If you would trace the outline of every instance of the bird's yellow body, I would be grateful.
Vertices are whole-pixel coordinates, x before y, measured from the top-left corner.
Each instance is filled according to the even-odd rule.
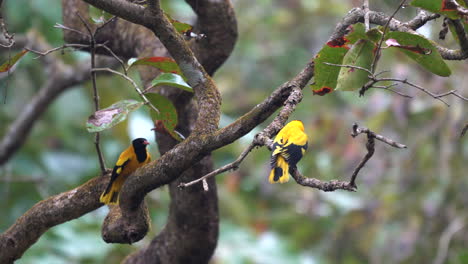
[[[304,127],[302,122],[298,120],[293,120],[281,129],[274,140],[273,149],[270,162],[271,166],[271,170],[269,176],[269,183],[284,183],[289,181],[290,170],[295,167],[306,151],[308,144],[308,138],[304,131]]]
[[[131,146],[122,152],[119,157],[112,172],[111,179],[106,189],[100,197],[100,202],[107,204],[119,204],[119,193],[125,181],[131,173],[132,173],[137,169],[145,164],[149,163],[151,161],[151,157],[149,153],[146,149],[146,145],[150,143],[144,139],[140,138],[134,140]]]

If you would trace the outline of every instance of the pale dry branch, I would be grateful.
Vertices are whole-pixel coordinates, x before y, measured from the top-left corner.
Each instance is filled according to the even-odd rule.
[[[201,181],[204,181],[204,185],[205,187],[207,177],[208,178],[231,170],[237,170],[242,162],[247,156],[250,152],[255,146],[255,144],[251,143],[241,154],[236,160],[217,169],[197,179],[187,183],[180,183],[177,187],[184,188],[190,186],[197,183]],[[206,187],[203,188],[206,190]]]
[[[406,145],[396,142],[386,137],[379,134],[377,134],[371,131],[367,128],[365,128],[359,127],[357,123],[354,123],[352,129],[352,131],[351,136],[354,137],[362,133],[364,133],[371,136],[371,137],[375,137],[376,139],[381,141],[393,147],[402,149],[407,147]]]

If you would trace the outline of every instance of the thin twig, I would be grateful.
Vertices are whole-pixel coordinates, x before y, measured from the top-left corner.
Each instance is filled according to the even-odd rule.
[[[90,70],[94,72],[101,71],[103,71],[112,73],[120,76],[130,82],[134,87],[137,92],[143,100],[145,104],[149,105],[152,109],[158,113],[159,113],[159,110],[152,104],[151,103],[142,92],[142,91],[135,82],[135,81],[126,75],[119,72],[111,69],[109,68],[95,68]]]
[[[98,26],[95,31],[94,36],[95,36],[106,26],[110,23],[117,19],[117,18],[118,17],[114,16],[104,22],[103,24]]]
[[[89,43],[91,58],[91,69],[95,68],[96,44],[95,36],[95,32],[93,32],[87,22],[83,19],[78,12],[77,15],[87,30],[89,34]],[[100,147],[100,133],[96,131],[94,142],[98,157],[102,175],[106,175],[106,167],[104,157]],[[96,72],[90,71],[93,88],[94,100],[95,112],[99,111],[100,107],[99,99],[100,100],[96,82]]]
[[[291,168],[291,175],[295,180],[298,184],[303,186],[308,187],[314,188],[327,192],[338,190],[356,191],[356,187],[352,186],[350,182],[334,180],[328,181],[323,181],[313,178],[305,177],[301,175],[297,168]]]
[[[25,48],[25,50],[27,50],[31,52],[40,56],[45,56],[49,54],[50,53],[68,48],[79,48],[81,49],[88,48],[91,46],[87,44],[65,44],[61,46],[53,48],[43,52],[37,51],[29,48]]]
[[[357,188],[356,184],[355,183],[357,176],[360,170],[364,167],[367,162],[373,155],[375,151],[375,139],[374,141],[375,136],[370,133],[367,133],[367,140],[368,138],[366,145],[367,152],[363,159],[362,160],[358,165],[351,176],[350,185]],[[356,123],[354,127],[353,125],[353,131],[356,125],[357,128],[357,124]]]
[[[448,103],[440,98],[451,94],[457,97],[466,101],[468,101],[468,99],[459,94],[454,90],[451,91],[446,93],[440,94],[436,94],[418,85],[408,81],[407,79],[402,79],[404,80],[393,78],[383,78],[378,80],[383,81],[385,81],[398,82],[406,84],[419,90],[429,95],[433,98],[438,100],[445,104],[445,105],[450,106]]]
[[[190,186],[208,178],[222,173],[231,170],[237,170],[240,164],[256,145],[252,142],[241,154],[236,160],[217,169],[203,176],[202,177],[187,183],[180,183],[178,187],[183,188]]]
[[[375,88],[387,90],[395,93],[403,97],[412,98],[411,96],[402,93],[388,88],[398,85],[395,83],[403,83],[418,89],[443,103],[448,106],[450,106],[448,103],[441,99],[441,98],[449,95],[453,95],[465,101],[468,101],[468,98],[467,98],[460,94],[455,90],[451,90],[451,91],[439,94],[436,94],[420,86],[408,81],[407,79],[387,78],[377,78],[376,76],[380,75],[385,72],[389,72],[390,71],[385,71],[374,74],[369,70],[360,66],[350,65],[336,64],[324,62],[324,64],[332,66],[342,67],[355,69],[363,71],[369,73],[369,82],[362,87],[359,92],[360,96],[363,96],[366,91],[371,88]],[[397,82],[386,86],[376,86],[375,84],[379,82],[388,82],[386,81]]]
[[[8,62],[9,66],[7,71],[7,75],[5,84],[4,95],[4,104],[6,104],[7,99],[8,89],[10,81],[11,71],[11,47],[8,47]]]
[[[370,75],[373,76],[373,74],[370,70],[359,66],[351,65],[336,64],[332,63],[324,62],[322,63],[327,65],[341,67],[356,69],[361,70],[366,72]]]
[[[58,23],[57,22],[54,26],[55,28],[62,29],[70,31],[77,33],[86,37],[89,37],[89,35],[84,33],[80,31],[63,25]]]
[[[369,0],[363,0],[363,9],[365,13],[364,16],[365,32],[369,31],[370,27],[369,16]]]
[[[367,153],[363,158],[354,171],[349,182],[350,186],[357,188],[355,182],[358,174],[360,170],[364,167],[367,162],[373,155],[375,151],[375,138],[391,146],[398,148],[407,148],[406,145],[401,144],[394,141],[381,135],[375,133],[366,128],[359,127],[357,123],[353,123],[351,135],[353,138],[357,136],[362,133],[365,133],[367,136],[367,141],[366,145]]]
[[[391,89],[390,88],[395,86],[399,84],[395,83],[392,83],[392,84],[385,86],[377,86],[373,85],[371,88],[381,89],[389,91],[397,94],[403,97],[408,98],[413,98],[412,96],[405,94],[395,90]]]
[[[104,44],[96,44],[96,48],[103,48],[109,52],[121,65],[123,69],[125,75],[127,75],[127,71],[126,66],[123,60],[114,53],[109,47]]]
[[[399,143],[396,142],[388,138],[381,135],[377,134],[366,128],[358,127],[360,126],[356,123],[354,123],[352,129],[351,137],[355,137],[360,134],[364,133],[370,135],[383,142],[393,147],[402,149],[407,147],[406,145]]]
[[[407,0],[402,0],[398,7],[397,8],[394,12],[388,19],[388,20],[385,25],[382,34],[382,36],[377,47],[375,55],[370,68],[371,68],[371,72],[374,73],[376,68],[376,65],[379,59],[381,50],[381,47],[385,37],[386,32],[388,29],[389,25],[391,21],[398,11],[402,8],[406,1]]]

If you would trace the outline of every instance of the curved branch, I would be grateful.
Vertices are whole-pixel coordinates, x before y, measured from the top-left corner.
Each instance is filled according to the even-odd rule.
[[[96,43],[105,44],[120,57],[127,59],[134,57],[142,57],[144,54],[149,55],[150,51],[164,48],[161,42],[156,39],[147,37],[153,35],[150,30],[125,20],[119,19],[115,19],[102,27],[94,24],[90,25],[91,32],[96,32]],[[90,21],[89,9],[89,5],[81,0],[62,0],[63,12],[63,20],[66,27],[82,33],[82,34],[68,30],[64,30],[64,38],[67,43],[74,43],[89,44],[89,40],[86,33],[88,31],[79,18],[77,14],[80,14],[86,21]],[[100,53],[104,53],[104,50],[96,50]]]
[[[190,5],[197,15],[197,22],[193,29],[196,31],[205,34],[207,37],[199,41],[193,41],[191,46],[198,59],[208,73],[208,74],[213,75],[216,70],[222,65],[232,52],[238,36],[236,16],[235,15],[234,10],[229,0],[216,1],[202,0],[185,0]]]
[[[20,258],[27,249],[38,240],[40,236],[50,228],[54,226],[79,217],[102,206],[99,200],[99,196],[109,180],[110,175],[103,177],[101,176],[93,178],[84,184],[74,189],[51,197],[38,203],[29,210],[14,223],[10,228],[0,235],[0,263],[11,263],[15,260]]]
[[[264,121],[283,105],[294,89],[298,89],[302,90],[307,84],[313,76],[314,72],[314,62],[312,61],[306,64],[304,69],[291,80],[278,87],[270,96],[247,113],[229,125],[216,132],[214,140],[219,148],[220,147],[229,144],[248,133],[254,128]],[[276,132],[282,127],[280,126],[274,128]]]
[[[314,188],[327,192],[338,190],[356,191],[356,187],[350,182],[340,181],[336,180],[326,181],[321,181],[317,179],[313,178],[304,177],[296,168],[294,168],[291,175],[295,180],[298,184],[303,186],[308,187]]]

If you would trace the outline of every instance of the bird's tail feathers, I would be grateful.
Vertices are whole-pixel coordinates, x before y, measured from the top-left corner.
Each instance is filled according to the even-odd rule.
[[[119,193],[121,186],[117,181],[113,183],[112,183],[110,187],[111,188],[107,188],[106,191],[101,194],[100,198],[100,202],[106,204],[119,204]]]
[[[289,165],[285,159],[281,156],[278,156],[274,165],[272,163],[272,168],[270,172],[269,178],[269,182],[273,184],[274,183],[284,183],[289,181]]]

